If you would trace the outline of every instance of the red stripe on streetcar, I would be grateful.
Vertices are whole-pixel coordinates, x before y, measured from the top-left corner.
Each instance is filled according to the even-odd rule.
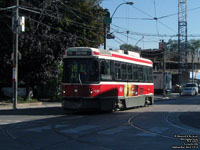
[[[98,52],[94,51],[94,55],[100,55],[100,52]]]
[[[113,57],[117,57],[118,58],[130,60],[139,62],[143,63],[152,64],[152,62],[138,59],[125,56],[123,56],[116,54],[112,54]]]

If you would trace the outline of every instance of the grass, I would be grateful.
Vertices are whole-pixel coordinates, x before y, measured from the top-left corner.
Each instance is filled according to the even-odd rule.
[[[22,97],[18,97],[17,102],[20,103],[35,103],[40,101],[37,99],[25,99]],[[0,101],[4,103],[13,103],[13,102],[12,98],[11,98],[5,97],[7,98],[1,98]]]

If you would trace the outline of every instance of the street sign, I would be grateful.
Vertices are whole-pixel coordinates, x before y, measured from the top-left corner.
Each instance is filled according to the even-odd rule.
[[[112,18],[108,17],[105,17],[103,21],[104,24],[111,24],[112,22]]]
[[[107,35],[107,39],[114,39],[115,37],[112,33],[108,33]]]

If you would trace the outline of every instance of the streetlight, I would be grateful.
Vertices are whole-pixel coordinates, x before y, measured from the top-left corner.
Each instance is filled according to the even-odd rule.
[[[135,3],[131,2],[126,2],[119,4],[116,8],[111,17],[111,21],[113,17],[117,10],[120,6],[125,4],[129,5],[133,5]]]
[[[119,7],[125,4],[128,5],[132,5],[135,3],[131,2],[126,2],[119,4],[116,8],[111,16],[112,17],[108,17],[104,18],[104,49],[106,49],[106,45],[107,31],[107,25],[110,25],[112,23],[112,19],[114,15]]]

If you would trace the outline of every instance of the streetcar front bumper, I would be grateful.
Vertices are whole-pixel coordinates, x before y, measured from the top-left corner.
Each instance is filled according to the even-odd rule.
[[[73,110],[84,110],[88,111],[86,110],[108,111],[113,110],[114,103],[115,99],[106,98],[100,99],[102,98],[63,98],[62,103],[62,108],[68,110],[66,109]]]
[[[86,98],[88,99],[81,98],[73,99],[75,98],[71,99],[67,99],[65,97],[62,101],[62,105],[63,109],[72,109],[76,110],[85,109],[98,109],[99,107],[99,100],[94,99],[90,99]]]

